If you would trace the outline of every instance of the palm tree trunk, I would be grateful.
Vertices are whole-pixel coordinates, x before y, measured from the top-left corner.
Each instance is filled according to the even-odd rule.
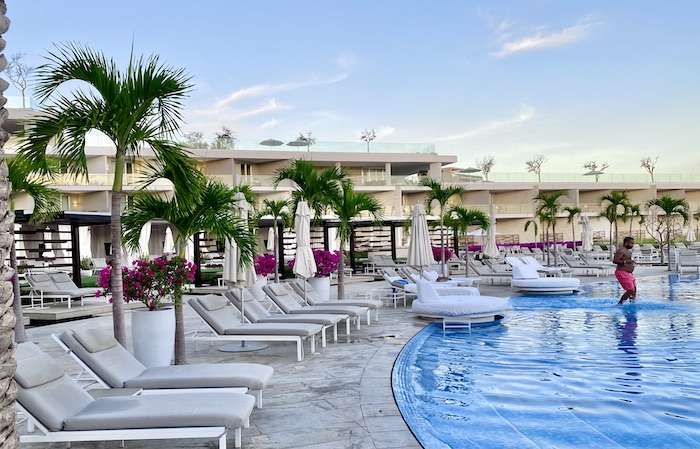
[[[549,244],[549,224],[547,223],[545,227],[545,248],[547,264],[549,266],[551,263],[550,259]]]
[[[344,252],[344,248],[345,242],[341,240],[340,245],[339,257],[338,264],[338,270],[337,299],[343,299],[344,297]]]
[[[556,231],[556,218],[555,218],[552,224],[552,231],[554,248],[553,250],[554,266],[558,266],[558,252],[557,248]]]
[[[614,223],[610,222],[609,229],[609,255],[612,260],[613,254],[613,224]]]
[[[576,251],[576,237],[575,228],[575,224],[572,220],[572,240],[573,250]]]
[[[465,277],[469,277],[469,247],[468,236],[465,240]]]
[[[13,379],[15,371],[15,350],[12,336],[15,323],[12,304],[14,297],[11,279],[14,273],[12,269],[4,266],[4,260],[0,260],[0,326],[0,444],[3,449],[15,449],[19,447],[19,437],[15,427],[16,419],[16,413],[15,402],[17,389]],[[0,218],[0,254],[6,254],[10,251],[11,241],[10,231],[14,225],[14,215],[9,208],[9,204],[11,187],[7,179],[8,173],[3,147],[9,138],[9,134],[2,129],[2,123],[7,115],[4,105],[6,100],[2,92],[7,88],[7,84],[4,80],[0,80],[0,210],[2,214]],[[9,26],[9,20],[6,16],[6,5],[4,0],[0,0],[0,34],[5,34]],[[7,62],[4,55],[0,54],[0,72],[6,68]],[[0,53],[5,49],[5,42],[0,36]]]
[[[667,270],[671,272],[671,259],[670,255],[671,249],[670,242],[671,244],[671,225],[670,214],[666,216],[667,228],[667,243],[666,241],[668,254],[667,261]],[[663,255],[663,251],[662,249],[662,253]]]
[[[186,364],[186,351],[184,325],[184,310],[182,302],[182,291],[176,293],[173,299],[174,306],[175,322],[174,360],[174,365],[182,365]],[[179,244],[178,252],[178,256],[184,259],[185,249],[187,242],[186,238],[183,243],[182,239]]]
[[[14,331],[16,344],[26,341],[26,333],[24,323],[20,292],[19,280],[17,270],[17,262],[16,247],[14,237],[14,222],[10,228],[11,243],[10,256],[10,265],[14,272],[12,279],[14,297],[13,302],[13,310],[15,317],[15,322]]]
[[[112,298],[112,323],[114,330],[114,336],[121,345],[126,347],[126,325],[124,321],[124,286],[122,282],[122,219],[121,219],[124,194],[122,190],[122,186],[124,179],[124,150],[117,147],[117,156],[114,162],[114,183],[112,186],[112,218],[109,228],[112,240],[112,278],[111,282]]]
[[[279,283],[279,272],[278,268],[279,264],[278,238],[277,231],[277,218],[275,215],[273,226],[273,235],[274,240],[273,247],[275,262],[275,270],[274,275],[275,283]]]
[[[445,259],[446,254],[445,250],[444,233],[444,225],[442,215],[442,205],[441,208],[440,231],[441,253],[441,273],[442,277],[447,277],[445,269],[446,268]]]

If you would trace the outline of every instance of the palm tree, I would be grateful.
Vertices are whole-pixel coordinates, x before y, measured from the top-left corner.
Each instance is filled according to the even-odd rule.
[[[534,242],[537,243],[539,235],[538,234],[538,224],[537,220],[533,219],[530,219],[525,222],[524,231],[525,232],[527,232],[531,225],[533,227],[534,237]]]
[[[572,230],[572,241],[574,252],[576,249],[576,241],[575,222],[575,218],[580,215],[582,211],[579,207],[571,206],[567,206],[562,209],[567,213],[567,222],[571,224]]]
[[[324,210],[329,204],[329,199],[332,194],[340,194],[341,190],[340,182],[347,177],[340,167],[335,167],[329,168],[319,171],[316,170],[312,163],[307,161],[298,159],[291,162],[289,166],[278,170],[273,184],[275,188],[284,180],[290,180],[295,184],[296,188],[292,193],[292,201],[294,212],[299,201],[303,200],[307,202],[311,210],[313,210],[315,219],[320,219]]]
[[[613,191],[601,197],[601,201],[607,204],[603,214],[610,222],[614,231],[614,244],[617,245],[619,239],[618,226],[618,220],[625,217],[628,213],[630,205],[629,199],[627,193],[623,191]],[[611,229],[610,253],[612,257],[613,238]]]
[[[277,222],[280,217],[284,223],[288,220],[287,217],[288,202],[284,200],[275,200],[265,199],[263,202],[263,207],[259,214],[262,215],[269,215],[273,217],[273,222],[274,248],[273,248],[275,260],[275,283],[279,282],[279,274],[278,270],[280,253],[278,246],[278,229]]]
[[[535,213],[540,219],[540,221],[546,224],[545,229],[547,235],[548,228],[551,226],[554,242],[554,264],[558,264],[556,234],[556,223],[560,210],[559,200],[565,193],[556,191],[554,192],[539,192],[535,199],[538,203],[536,207]],[[548,247],[549,242],[548,234],[546,237]]]
[[[246,202],[248,202],[255,210],[257,203],[257,195],[251,186],[247,184],[242,184],[231,187],[234,192],[239,192],[243,194],[245,198]]]
[[[184,196],[184,190],[194,185],[196,167],[186,151],[171,140],[180,127],[182,102],[191,87],[188,77],[183,70],[164,66],[157,56],[135,58],[132,54],[126,70],[120,70],[115,61],[94,50],[74,44],[59,46],[50,53],[47,62],[37,69],[35,92],[40,102],[44,103],[21,137],[19,154],[27,159],[35,169],[48,173],[47,154],[51,148],[63,160],[69,173],[89,179],[85,143],[86,133],[97,129],[114,143],[114,176],[111,195],[112,299],[114,335],[120,343],[126,344],[121,266],[121,216],[123,209],[125,164],[127,157],[133,157],[148,149],[153,151],[156,163],[148,164],[147,173],[143,180],[144,185],[155,181],[161,168],[167,167]],[[76,89],[67,97],[65,93],[64,84],[70,81],[82,81],[89,89]]]
[[[344,248],[349,239],[352,232],[352,220],[360,215],[364,212],[368,212],[375,220],[380,220],[383,210],[380,202],[374,197],[366,193],[360,192],[355,192],[353,184],[351,180],[347,179],[341,183],[341,193],[334,193],[329,196],[330,207],[339,220],[337,233],[340,241],[340,245],[338,271],[337,295],[338,299],[344,298]]]
[[[441,273],[443,278],[447,277],[446,266],[446,254],[444,230],[444,216],[446,212],[446,206],[451,198],[456,195],[461,196],[464,191],[463,187],[455,186],[444,186],[439,180],[429,177],[421,178],[421,184],[430,189],[427,193],[426,204],[427,212],[431,211],[432,202],[435,201],[440,205],[440,234],[441,256]]]
[[[460,206],[454,206],[448,212],[450,219],[459,232],[468,233],[470,227],[476,227],[483,230],[487,230],[490,225],[489,217],[483,211],[476,209],[471,209]],[[465,244],[465,275],[469,276],[469,246],[467,241]]]
[[[35,223],[43,223],[50,220],[61,211],[60,192],[49,187],[45,180],[33,173],[32,167],[23,158],[14,158],[7,163],[8,173],[8,179],[13,187],[9,198],[10,210],[15,211],[15,200],[19,194],[26,194],[32,198],[34,205],[30,222]],[[13,284],[14,298],[13,307],[16,319],[15,330],[15,339],[17,343],[25,342],[26,338],[21,305],[19,279],[16,272],[12,279]],[[12,240],[10,255],[10,266],[17,271],[17,261],[16,246],[14,238],[14,226],[10,226]]]
[[[672,222],[675,217],[682,217],[685,224],[688,220],[689,206],[687,200],[674,198],[668,195],[663,195],[662,197],[648,201],[647,203],[647,207],[658,207],[665,214],[666,240],[666,244],[669,252],[669,256],[667,262],[669,271],[671,270],[670,253],[671,232]],[[663,258],[663,248],[661,248],[662,256]]]
[[[178,195],[177,186],[174,198],[169,199],[150,192],[141,192],[134,195],[132,204],[122,220],[124,244],[133,249],[137,249],[141,228],[149,221],[159,219],[167,222],[176,229],[175,247],[179,256],[183,258],[187,243],[193,236],[201,232],[207,232],[221,239],[229,239],[235,242],[241,252],[241,265],[246,266],[252,262],[256,248],[256,240],[245,221],[237,217],[234,209],[238,202],[235,190],[219,182],[208,181],[201,188],[200,194],[193,198],[187,195],[184,200]],[[181,294],[174,298],[176,325],[175,352],[175,364],[185,364],[185,348],[183,311]]]
[[[15,372],[15,344],[12,337],[15,320],[13,313],[13,308],[9,306],[14,297],[11,285],[4,281],[0,294],[0,383],[1,387],[0,404],[0,434],[3,438],[2,447],[8,449],[15,449],[19,447],[19,432],[16,426],[15,411],[16,407],[15,403],[17,391],[13,379]],[[14,218],[8,204],[11,186],[7,174],[7,169],[3,147],[9,137],[8,133],[1,128],[7,114],[4,106],[6,99],[3,94],[5,88],[0,88],[0,110],[6,113],[0,115],[0,222],[2,226],[0,230],[0,253],[8,254],[11,247],[12,238],[10,231],[14,224]],[[4,0],[0,0],[0,34],[4,34],[8,29],[10,22],[6,15],[6,5]],[[6,267],[4,260],[0,262],[0,267],[4,273],[10,273],[10,268]],[[0,62],[0,72],[4,69],[6,63]],[[0,57],[4,60],[2,53],[4,45],[0,48]]]
[[[632,236],[633,218],[636,217],[640,217],[640,224],[643,219],[641,208],[641,204],[629,204],[626,218],[630,220],[629,232],[629,236]]]

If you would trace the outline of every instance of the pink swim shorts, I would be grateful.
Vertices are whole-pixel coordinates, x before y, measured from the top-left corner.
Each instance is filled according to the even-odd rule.
[[[634,276],[632,273],[622,270],[615,270],[615,276],[624,290],[627,291],[632,291],[636,290],[636,281]]]

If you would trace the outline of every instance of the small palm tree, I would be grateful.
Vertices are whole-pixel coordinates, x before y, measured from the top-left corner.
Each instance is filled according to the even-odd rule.
[[[247,184],[242,184],[231,187],[234,192],[239,192],[243,194],[245,198],[246,202],[248,202],[255,210],[257,203],[257,195],[251,186]]]
[[[441,255],[441,272],[443,277],[447,277],[446,266],[446,252],[444,230],[444,216],[447,211],[446,207],[450,199],[454,196],[461,196],[464,191],[463,187],[455,186],[445,186],[438,180],[429,177],[421,178],[421,184],[430,189],[427,193],[426,204],[427,212],[431,211],[432,202],[435,201],[439,204],[440,210],[440,233]]]
[[[575,222],[575,218],[580,215],[582,211],[580,208],[573,206],[567,206],[562,209],[567,213],[567,223],[571,224],[572,230],[572,235],[573,249],[576,250],[576,239]]]
[[[273,234],[274,236],[273,249],[275,260],[275,271],[274,276],[276,284],[279,281],[279,275],[278,268],[281,255],[278,246],[278,227],[277,225],[278,219],[282,219],[283,223],[288,221],[288,202],[284,200],[275,200],[265,199],[263,202],[263,206],[259,213],[262,215],[269,215],[273,217]]]
[[[490,225],[489,217],[483,211],[476,209],[471,209],[460,206],[454,206],[448,212],[451,223],[457,228],[458,232],[468,233],[470,227],[475,227],[486,231]],[[467,241],[465,247],[465,275],[469,276],[469,246]]]
[[[343,252],[346,242],[348,242],[352,231],[352,220],[360,215],[364,212],[368,212],[375,220],[380,220],[383,210],[380,202],[374,197],[366,193],[354,191],[353,183],[349,179],[343,181],[341,185],[342,189],[341,193],[335,193],[329,196],[330,207],[339,220],[337,233],[340,241],[337,294],[338,299],[344,298],[344,256]]]
[[[669,252],[668,262],[668,270],[671,271],[670,253],[671,233],[673,220],[677,217],[681,217],[685,223],[688,219],[689,207],[687,200],[674,198],[668,195],[663,195],[662,197],[648,201],[647,204],[648,207],[658,207],[665,215],[666,238],[666,242],[665,242]],[[662,258],[663,256],[663,247],[662,249]]]
[[[537,203],[535,213],[540,219],[540,221],[546,224],[545,233],[548,229],[551,225],[554,243],[554,264],[558,264],[556,234],[556,223],[560,210],[559,199],[564,196],[564,192],[560,192],[541,192],[534,198]],[[547,235],[547,246],[549,244]]]
[[[613,191],[601,197],[601,201],[608,204],[605,207],[603,214],[611,223],[612,227],[610,239],[610,253],[612,257],[613,242],[616,245],[619,239],[618,224],[618,220],[627,216],[630,205],[629,199],[627,193],[623,191]],[[612,230],[614,230],[614,238],[613,240]]]
[[[43,223],[51,220],[61,211],[60,193],[56,190],[49,187],[47,183],[42,177],[35,174],[29,163],[20,157],[8,161],[8,179],[11,183],[12,189],[9,199],[10,203],[10,210],[15,211],[15,201],[18,195],[25,194],[31,197],[34,203],[31,219],[31,223]],[[15,273],[13,280],[14,301],[13,306],[16,320],[15,327],[15,340],[19,343],[26,341],[26,336],[21,305],[20,290],[18,277]],[[14,238],[14,226],[10,226],[10,232],[13,237],[10,253],[10,266],[17,271],[17,261],[16,246]]]
[[[634,217],[639,217],[640,224],[643,219],[641,207],[641,204],[629,204],[626,219],[629,219],[629,236],[632,236],[633,228]]]
[[[292,195],[292,201],[294,212],[299,201],[303,200],[307,202],[311,210],[313,210],[315,219],[320,219],[324,210],[328,207],[330,196],[334,194],[340,194],[341,190],[340,182],[347,178],[342,169],[338,167],[329,168],[317,171],[313,164],[304,160],[295,160],[288,166],[277,171],[273,186],[277,187],[279,183],[285,180],[289,180],[293,182],[296,188]]]
[[[221,183],[210,181],[203,185],[198,195],[194,198],[187,196],[185,200],[178,196],[177,189],[174,197],[169,199],[154,193],[142,192],[134,195],[132,204],[122,220],[124,244],[133,249],[137,249],[141,229],[147,222],[157,219],[164,220],[176,229],[175,245],[178,255],[183,258],[187,243],[196,233],[207,232],[221,239],[229,239],[235,242],[241,254],[241,265],[248,266],[253,260],[257,242],[245,221],[238,217],[234,210],[238,202],[235,190]],[[182,297],[174,298],[176,325],[175,352],[175,364],[186,364]]]
[[[534,235],[534,242],[536,243],[538,240],[539,235],[538,232],[538,224],[537,220],[533,219],[530,219],[525,222],[524,228],[524,232],[527,232],[530,227],[534,228],[533,229]]]
[[[64,162],[69,174],[89,179],[85,142],[86,134],[97,129],[114,143],[114,177],[111,192],[112,294],[114,336],[122,344],[126,344],[121,266],[121,218],[124,193],[123,189],[126,159],[137,155],[146,147],[154,152],[156,163],[149,165],[148,175],[144,177],[144,185],[155,180],[162,167],[168,167],[183,195],[190,186],[194,186],[196,168],[188,153],[171,140],[180,129],[182,102],[191,87],[189,78],[182,69],[172,68],[163,65],[156,56],[137,58],[132,55],[126,70],[120,70],[115,61],[94,50],[74,44],[56,47],[49,55],[47,63],[37,69],[35,93],[43,105],[24,131],[18,153],[29,161],[34,169],[44,172],[49,172],[48,151],[53,150]],[[87,85],[88,89],[76,89],[67,97],[63,85],[71,81],[79,81]]]

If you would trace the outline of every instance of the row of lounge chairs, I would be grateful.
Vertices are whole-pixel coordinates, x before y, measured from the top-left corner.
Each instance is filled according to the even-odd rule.
[[[71,304],[73,300],[79,300],[83,306],[85,298],[96,297],[98,290],[97,288],[79,288],[73,281],[68,274],[61,272],[51,272],[47,273],[27,273],[25,276],[30,289],[29,295],[32,307],[44,308],[45,300],[49,299],[67,302],[67,308],[71,310]]]

